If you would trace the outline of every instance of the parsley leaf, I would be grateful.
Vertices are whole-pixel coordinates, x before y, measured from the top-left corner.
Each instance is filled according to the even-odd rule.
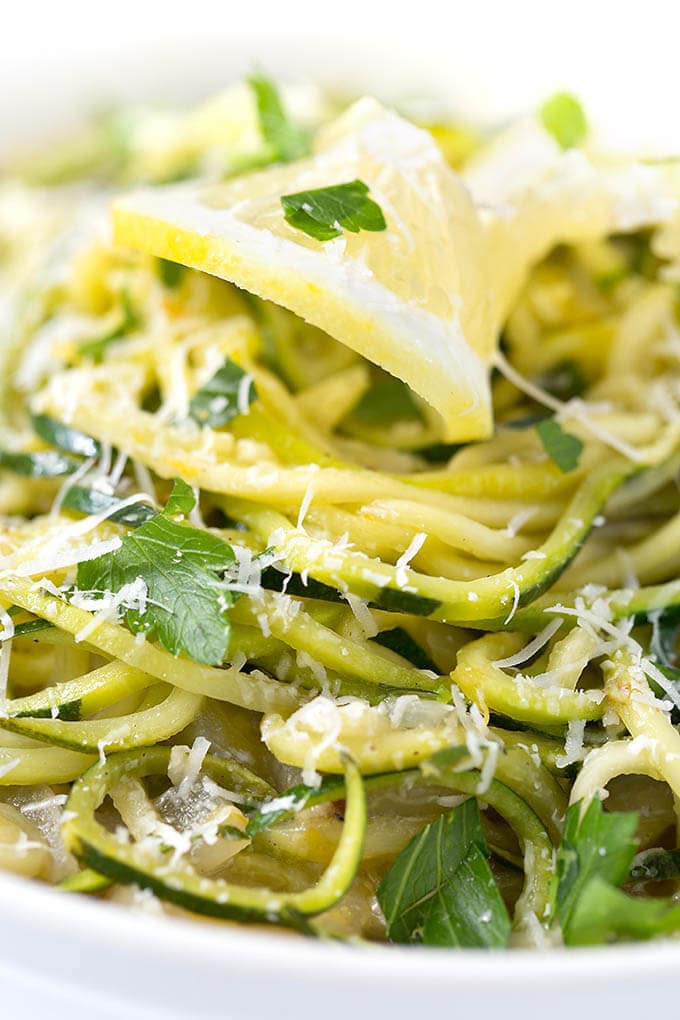
[[[626,894],[619,887],[630,879],[645,881],[675,876],[678,868],[678,851],[667,854],[661,851],[644,859],[643,864],[631,867],[636,847],[634,835],[638,819],[637,813],[604,813],[600,800],[595,797],[581,819],[581,803],[573,804],[567,812],[563,840],[557,854],[555,878],[553,885],[553,910],[561,925],[565,943],[569,945],[597,945],[622,939],[646,939],[680,930],[680,905],[671,898],[642,898]]]
[[[183,278],[186,271],[186,267],[179,263],[162,258],[158,258],[158,272],[162,282],[167,289],[176,289]]]
[[[418,942],[428,945],[492,948],[506,945],[510,934],[509,916],[489,866],[478,804],[475,799],[470,799],[429,825],[407,845],[377,889],[378,900],[385,916],[390,940],[401,943]]]
[[[680,685],[680,669],[678,665],[677,641],[680,624],[677,607],[673,607],[667,610],[650,614],[649,621],[652,625],[652,634],[650,644],[650,656],[666,679],[676,686]],[[665,693],[655,678],[647,673],[647,680],[653,692],[658,696],[663,697]],[[673,708],[671,719],[676,725],[680,717],[677,708]]]
[[[196,662],[220,665],[228,649],[229,627],[226,611],[233,602],[233,596],[223,588],[219,575],[236,560],[231,546],[208,532],[174,521],[168,513],[188,512],[193,506],[193,494],[189,500],[186,483],[176,482],[166,510],[149,520],[123,539],[121,547],[109,553],[78,565],[77,588],[91,592],[116,592],[141,577],[147,586],[148,598],[145,613],[129,608],[125,613],[125,622],[134,633],[142,632],[151,637],[156,636],[161,644],[175,655],[185,653]]]
[[[84,486],[74,485],[69,487],[63,497],[61,505],[62,509],[72,510],[89,516],[98,514],[106,511],[113,511],[108,514],[108,521],[123,524],[130,527],[138,527],[157,515],[158,511],[148,503],[141,502],[123,507],[117,510],[113,509],[121,502],[119,497],[102,492],[95,488],[91,488]]]
[[[565,942],[570,943],[574,936],[572,929],[572,917],[579,906],[580,925],[584,917],[583,907],[579,905],[587,887],[595,879],[612,887],[620,886],[627,879],[636,849],[634,837],[638,819],[636,813],[605,813],[601,801],[596,797],[591,802],[581,819],[581,802],[571,806],[566,815],[563,839],[558,851],[553,889],[553,912],[561,924]]]
[[[563,149],[573,148],[583,142],[587,135],[589,129],[586,115],[579,101],[572,95],[568,93],[557,93],[551,97],[544,103],[539,112],[541,121],[546,130],[554,137]]]
[[[258,396],[251,376],[229,358],[225,358],[224,363],[207,383],[196,392],[190,401],[189,412],[192,418],[200,424],[215,427],[223,426],[245,411]]]
[[[351,412],[352,418],[358,419],[360,423],[371,426],[379,425],[388,426],[402,420],[419,421],[423,420],[420,410],[409,388],[398,379],[384,379],[372,386],[359,400]]]
[[[652,626],[652,635],[650,645],[650,654],[660,668],[665,667],[680,677],[680,671],[677,667],[677,642],[680,629],[680,618],[676,607],[663,612],[657,612],[649,615]]]
[[[562,401],[567,401],[584,393],[588,386],[588,382],[579,363],[571,359],[564,359],[540,376],[537,381],[541,388]]]
[[[651,898],[647,899],[631,896],[598,877],[593,879],[586,887],[576,905],[571,919],[568,942],[572,945],[599,945],[621,939],[649,939],[680,930],[680,905],[672,898]]]
[[[277,88],[271,80],[259,75],[254,75],[248,78],[248,83],[254,92],[257,108],[261,132],[275,159],[280,162],[289,162],[303,157],[308,154],[310,147],[310,140],[307,132],[290,121],[287,116]]]
[[[568,473],[574,470],[578,465],[583,446],[583,442],[577,437],[570,433],[564,431],[556,419],[552,418],[539,422],[536,426],[536,430],[545,450],[560,470],[564,473]]]
[[[47,443],[63,451],[88,458],[97,457],[101,450],[100,444],[92,437],[76,430],[49,416],[40,414],[31,415],[31,421],[35,433]]]
[[[7,451],[0,449],[0,467],[29,478],[50,478],[63,476],[75,472],[80,465],[79,461],[53,450],[28,453]]]
[[[630,872],[630,879],[636,881],[649,881],[666,880],[680,877],[680,849],[670,850],[657,849],[644,852],[634,863]]]
[[[281,196],[286,222],[321,242],[340,236],[343,228],[355,233],[361,230],[382,231],[388,228],[380,206],[369,197],[369,187],[359,179],[347,183]]]
[[[167,502],[164,512],[168,517],[185,516],[191,513],[196,505],[196,498],[192,489],[188,484],[181,479],[176,479],[173,484],[173,488]]]
[[[120,319],[111,328],[100,337],[82,344],[79,349],[80,356],[91,360],[96,364],[102,361],[108,347],[111,343],[124,337],[139,325],[139,319],[132,305],[129,295],[125,290],[122,295]]]

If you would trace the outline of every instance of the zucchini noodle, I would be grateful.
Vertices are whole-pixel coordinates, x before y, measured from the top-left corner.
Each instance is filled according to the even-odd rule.
[[[564,905],[564,857],[594,809],[638,812],[637,850],[676,851],[680,824],[680,311],[676,281],[680,187],[672,162],[649,165],[602,155],[586,136],[566,153],[542,114],[488,138],[457,124],[411,124],[366,99],[343,112],[315,87],[286,88],[264,117],[275,86],[254,78],[197,110],[173,114],[159,135],[150,111],[121,112],[51,151],[7,156],[0,179],[0,288],[9,310],[0,348],[0,868],[81,895],[131,901],[141,888],[167,911],[286,928],[307,936],[472,946],[573,942]],[[652,880],[628,886],[639,901],[656,898]],[[116,201],[110,241],[111,193],[146,186]],[[587,901],[578,901],[579,937],[587,927]],[[669,912],[657,933],[678,928]],[[316,187],[325,165],[334,179]]]

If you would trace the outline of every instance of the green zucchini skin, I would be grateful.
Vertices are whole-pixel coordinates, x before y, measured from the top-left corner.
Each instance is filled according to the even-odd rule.
[[[130,694],[143,691],[155,682],[153,678],[137,670],[114,663],[109,663],[73,680],[61,683],[24,697],[12,699],[8,702],[7,713],[10,720],[16,721],[17,727],[21,728],[20,720],[40,719],[76,722],[84,719]]]
[[[115,882],[132,883],[151,890],[160,898],[196,913],[217,918],[278,925],[307,930],[307,918],[323,912],[343,897],[353,880],[361,860],[366,822],[366,801],[361,773],[353,762],[347,760],[344,781],[346,799],[343,832],[330,865],[315,886],[298,893],[280,893],[267,889],[237,886],[220,879],[203,878],[184,866],[168,864],[147,849],[133,844],[122,844],[96,820],[94,813],[116,783],[126,776],[144,777],[167,774],[171,749],[157,746],[137,752],[122,752],[95,764],[74,784],[67,806],[67,818],[62,827],[65,844],[85,867]],[[221,785],[252,798],[253,805],[264,796],[270,800],[275,791],[247,769],[235,762],[208,755],[203,764],[205,772]]]
[[[59,890],[65,892],[89,894],[94,894],[105,891],[113,884],[111,879],[92,870],[93,869],[86,868],[63,880],[55,887]]]
[[[472,582],[433,577],[407,569],[401,573],[394,567],[355,554],[332,551],[326,559],[309,539],[280,515],[234,504],[235,514],[265,541],[275,527],[282,527],[285,537],[281,549],[283,560],[293,576],[287,588],[288,593],[337,601],[338,588],[364,598],[376,609],[425,617],[444,623],[475,627],[483,621],[486,629],[495,630],[511,622],[522,608],[533,603],[549,589],[577,555],[592,530],[594,520],[624,481],[640,470],[638,466],[618,459],[595,470],[582,481],[551,533],[539,548],[534,558]],[[267,574],[265,584],[277,587],[283,583],[273,570]],[[300,583],[302,570],[316,583],[313,590]]]
[[[97,754],[103,748],[114,751],[149,745],[169,738],[184,729],[195,717],[201,705],[201,696],[172,687],[162,701],[147,708],[142,708],[131,714],[115,718],[75,720],[48,717],[8,718],[2,722],[6,729],[60,747],[85,753]]]
[[[632,592],[628,589],[609,591],[607,597],[612,620],[616,621],[626,618],[632,618],[635,624],[648,623],[660,614],[664,616],[680,616],[680,580],[675,580],[661,585],[643,586]],[[496,631],[507,629],[529,633],[536,633],[557,614],[560,606],[570,609],[575,608],[576,600],[584,597],[577,592],[567,592],[556,595],[544,595],[531,604],[519,610],[513,618],[511,628],[504,628],[503,621],[496,619],[479,619],[466,624],[471,630]],[[577,621],[570,615],[564,618],[564,630],[570,629]]]

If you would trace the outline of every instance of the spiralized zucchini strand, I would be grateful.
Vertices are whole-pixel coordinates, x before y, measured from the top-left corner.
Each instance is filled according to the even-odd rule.
[[[104,763],[93,766],[74,786],[67,809],[74,814],[63,826],[65,844],[89,867],[116,880],[131,879],[142,887],[151,889],[162,898],[209,916],[299,926],[301,918],[314,915],[326,910],[341,898],[355,874],[360,862],[365,824],[365,801],[361,773],[348,759],[345,772],[346,790],[345,821],[342,835],[330,864],[316,884],[303,892],[282,894],[269,889],[241,887],[219,879],[208,879],[198,875],[188,866],[178,864],[161,868],[151,851],[135,844],[122,844],[95,819],[94,813],[107,794],[123,776],[143,777],[160,774],[167,769],[169,752],[159,747],[137,755],[128,753],[110,758]]]

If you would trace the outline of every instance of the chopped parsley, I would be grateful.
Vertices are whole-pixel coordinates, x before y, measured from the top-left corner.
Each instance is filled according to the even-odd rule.
[[[273,159],[278,162],[289,162],[303,157],[308,154],[310,147],[310,140],[308,132],[291,122],[286,113],[278,90],[271,80],[259,75],[253,75],[248,78],[248,83],[253,91],[255,97],[260,127],[264,139],[271,152]]]
[[[406,846],[378,888],[377,896],[387,924],[388,934],[392,942],[458,947],[494,948],[507,945],[510,932],[510,918],[488,863],[488,854],[477,801],[472,798],[430,824]]]
[[[166,509],[143,524],[123,539],[118,549],[78,565],[77,589],[89,592],[114,593],[142,578],[147,590],[145,610],[127,608],[124,619],[131,631],[156,638],[169,651],[176,655],[184,653],[194,661],[215,665],[221,664],[227,652],[229,637],[228,609],[235,597],[226,589],[220,575],[236,561],[231,546],[213,534],[175,520],[175,516],[190,512],[195,502],[190,487],[177,479]]]
[[[539,377],[538,385],[552,395],[562,401],[567,401],[584,393],[588,386],[588,381],[584,374],[581,366],[572,359],[565,359]]]
[[[101,451],[101,447],[97,440],[90,436],[74,429],[57,420],[46,415],[36,414],[31,417],[32,425],[35,433],[47,443],[65,452],[88,458],[97,457]]]
[[[186,271],[186,267],[179,263],[162,258],[158,258],[158,272],[162,282],[167,289],[176,289],[179,285]]]
[[[554,95],[547,100],[540,109],[540,118],[543,125],[564,150],[580,145],[586,138],[589,130],[586,115],[579,101],[571,94],[562,92]]]
[[[200,424],[215,427],[223,426],[238,416],[247,412],[251,404],[258,396],[251,376],[229,358],[225,358],[224,363],[206,384],[197,391],[191,400],[189,410],[191,417]]]
[[[193,490],[182,479],[177,479],[174,483],[173,488],[167,501],[164,512],[169,518],[182,517],[186,516],[192,512],[196,505],[196,497]]]
[[[600,799],[595,796],[581,818],[581,803],[572,805],[567,812],[563,837],[556,859],[554,894],[554,912],[562,927],[565,941],[569,941],[571,916],[579,899],[590,882],[596,878],[615,886],[621,885],[627,878],[636,849],[634,837],[638,816],[634,813],[604,813]]]
[[[588,885],[576,905],[571,921],[567,943],[573,945],[599,945],[621,940],[634,939],[643,940],[680,931],[680,905],[670,897],[644,899],[629,895],[600,878],[594,878]]]
[[[553,418],[540,421],[536,426],[536,430],[546,452],[557,466],[562,473],[569,473],[577,468],[583,447],[582,441],[577,437],[563,430],[559,423]]]
[[[76,471],[80,462],[72,458],[52,450],[32,452],[14,452],[0,449],[0,468],[4,468],[22,476],[35,479],[40,478],[52,478],[67,475]]]
[[[659,853],[657,869],[651,863],[648,873],[633,864],[637,844],[634,838],[639,816],[634,812],[626,813],[604,812],[600,799],[595,797],[581,817],[582,806],[580,802],[571,806],[567,813],[562,843],[558,851],[553,889],[553,911],[561,926],[565,943],[569,945],[595,945],[630,938],[646,939],[680,930],[680,906],[671,898],[644,899],[625,893],[620,887],[629,880],[661,879],[674,874],[677,867],[675,855]]]
[[[343,229],[356,233],[361,230],[372,231],[384,231],[387,227],[383,213],[379,205],[369,197],[369,187],[359,179],[350,182],[282,196],[281,200],[286,220],[290,225],[322,242],[341,236]]]
[[[119,497],[105,493],[93,487],[72,485],[66,491],[62,499],[61,505],[62,509],[71,510],[89,516],[107,512],[108,521],[123,524],[130,527],[138,527],[157,515],[157,510],[148,503],[141,502],[116,508],[121,502]]]
[[[386,378],[376,383],[361,397],[351,412],[352,417],[361,423],[370,426],[388,426],[404,420],[423,422],[422,414],[410,389],[402,382],[395,378]]]
[[[31,421],[36,435],[57,449],[36,451],[11,451],[0,449],[0,467],[29,478],[56,478],[74,473],[83,462],[76,457],[95,458],[101,451],[100,444],[93,438],[70,427],[46,415],[31,415]]]
[[[120,316],[116,323],[102,335],[81,345],[78,351],[81,357],[92,361],[96,364],[102,361],[110,344],[124,337],[133,331],[139,324],[139,319],[128,294],[125,290],[122,295]]]

